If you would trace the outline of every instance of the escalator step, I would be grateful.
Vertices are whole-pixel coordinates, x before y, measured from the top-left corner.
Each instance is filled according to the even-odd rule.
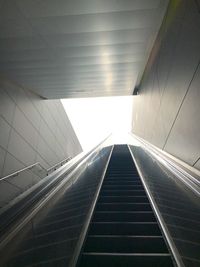
[[[145,196],[122,196],[118,195],[120,196],[100,196],[99,200],[97,201],[100,203],[116,203],[114,202],[122,203],[126,202],[131,203],[148,203],[148,198]]]
[[[96,210],[99,211],[151,211],[152,209],[149,203],[116,203],[97,203]]]
[[[106,185],[106,184],[110,184],[113,185],[111,184],[127,185],[142,186],[142,185],[141,181],[136,179],[130,178],[123,178],[115,179],[111,178],[113,179],[105,179],[103,184]]]
[[[132,266],[141,267],[156,267],[160,266],[165,267],[170,267],[174,266],[171,258],[170,254],[141,254],[143,253],[137,254],[130,254],[108,253],[86,253],[84,252],[82,256],[81,266],[84,267],[134,267]]]
[[[114,190],[102,190],[104,191],[100,192],[100,196],[120,196],[118,195],[123,196],[129,195],[138,196],[146,196],[146,194],[144,190],[123,190],[118,189]]]
[[[138,180],[136,181],[131,178],[113,179],[113,178],[111,179],[106,179],[103,184],[105,185],[108,184],[112,185],[113,184],[119,184],[123,185],[125,183],[135,185],[140,185],[140,186],[142,185],[141,181]]]
[[[141,235],[160,236],[161,234],[160,229],[157,223],[158,222],[91,222],[89,233],[89,235]]]
[[[131,184],[133,185],[104,185],[104,188],[107,189],[121,189],[128,190],[132,189],[143,190],[143,186],[141,185],[137,185]]]
[[[97,251],[103,253],[101,252],[110,253],[168,253],[168,251],[165,243],[161,235],[156,237],[152,236],[120,236],[122,235],[114,236],[91,236],[89,235],[86,242],[85,247],[85,252],[95,252]]]
[[[156,222],[155,216],[154,216],[153,212],[97,212],[94,214],[93,221],[94,222],[110,222],[108,221],[116,222],[114,221],[123,222]]]

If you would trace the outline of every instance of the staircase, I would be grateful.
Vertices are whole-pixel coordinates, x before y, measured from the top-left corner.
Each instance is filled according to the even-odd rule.
[[[151,267],[156,267],[160,266],[165,267],[175,266],[174,262],[168,248],[143,186],[134,164],[130,153],[126,145],[115,145],[101,189],[85,241],[77,266],[82,267],[127,267],[134,266]]]

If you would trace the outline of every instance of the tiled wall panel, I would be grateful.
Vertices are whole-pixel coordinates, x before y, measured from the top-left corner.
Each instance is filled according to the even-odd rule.
[[[191,0],[173,1],[171,0],[165,17],[151,54],[142,80],[139,89],[139,95],[134,98],[133,109],[133,132],[162,149],[188,163],[200,169],[198,161],[200,154],[200,141],[199,137],[200,127],[199,121],[200,107],[200,89],[199,85],[200,81],[199,75],[200,49],[200,14],[195,0]]]
[[[0,82],[0,177],[2,177],[36,162],[40,162],[45,168],[49,168],[64,159],[70,156],[73,157],[82,151],[81,147],[68,118],[60,101],[58,100],[43,100],[38,96],[29,91],[24,89],[1,77]]]

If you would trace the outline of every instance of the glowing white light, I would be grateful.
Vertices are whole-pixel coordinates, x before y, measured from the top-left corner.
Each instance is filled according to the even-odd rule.
[[[105,87],[107,91],[110,91],[111,89],[111,87],[113,83],[113,78],[111,64],[109,53],[105,50],[103,50],[102,53],[101,61],[102,65],[102,68],[105,74],[106,74],[105,79]]]
[[[105,84],[108,89],[110,85],[111,86],[113,81],[112,74],[108,74],[105,80]]]
[[[105,97],[93,98],[71,99],[65,99],[61,100],[63,105],[75,131],[80,142],[84,150],[88,150],[96,145],[105,138],[108,134],[112,132],[115,143],[127,143],[128,134],[131,130],[132,114],[132,96],[125,96],[123,97]]]

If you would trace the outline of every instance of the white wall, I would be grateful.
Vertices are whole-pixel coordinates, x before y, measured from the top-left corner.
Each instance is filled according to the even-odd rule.
[[[0,177],[4,176],[24,167],[39,161],[46,168],[50,167],[69,156],[73,157],[82,150],[69,120],[60,101],[58,100],[44,100],[27,90],[23,89],[9,81],[2,78],[0,81]]]
[[[144,76],[139,88],[139,95],[134,97],[133,104],[133,132],[137,135],[143,138],[194,167],[200,169],[200,68],[199,64],[200,60],[200,15],[196,0],[183,0],[181,1],[171,1],[169,8],[158,36],[145,71]]]

